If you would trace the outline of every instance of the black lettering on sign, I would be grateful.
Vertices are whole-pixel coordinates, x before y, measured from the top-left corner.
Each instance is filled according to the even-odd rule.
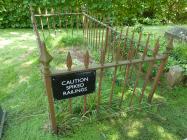
[[[90,71],[87,71],[71,73],[59,75],[53,76],[51,77],[52,85],[53,97],[58,100],[65,99],[69,98],[83,95],[87,94],[92,93],[95,91],[96,73],[96,71],[94,70]]]

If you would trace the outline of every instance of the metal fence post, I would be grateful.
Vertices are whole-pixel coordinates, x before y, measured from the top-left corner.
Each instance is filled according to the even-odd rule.
[[[152,101],[153,96],[156,90],[158,83],[159,80],[161,75],[164,70],[164,67],[167,62],[169,55],[173,48],[173,38],[171,38],[168,43],[168,45],[166,49],[165,55],[165,59],[162,60],[158,70],[157,74],[153,83],[153,85],[151,91],[148,96],[148,103],[151,103]]]
[[[42,71],[44,75],[44,79],[46,91],[48,97],[49,109],[49,115],[51,123],[52,131],[53,129],[54,133],[57,133],[56,119],[55,116],[54,101],[52,93],[51,76],[50,78],[51,73],[50,68],[50,63],[53,58],[52,57],[48,52],[46,48],[44,43],[42,42],[40,47],[41,49],[40,61],[42,64]]]

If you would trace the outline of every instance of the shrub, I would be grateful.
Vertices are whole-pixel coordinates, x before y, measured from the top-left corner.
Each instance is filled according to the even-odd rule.
[[[174,58],[172,59],[176,59],[174,60],[178,62],[175,64],[179,65],[184,68],[186,75],[187,73],[187,49],[186,45],[187,45],[186,43],[178,43],[180,44],[176,45],[171,56]]]
[[[40,6],[41,9],[47,8],[50,9],[53,5],[56,9],[60,8],[64,10],[65,7],[68,7],[72,9],[76,9],[76,7],[82,8],[80,6],[84,5],[90,9],[88,10],[95,14],[101,14],[105,17],[110,16],[114,23],[126,25],[134,25],[138,22],[149,25],[161,23],[172,22],[185,22],[187,18],[186,17],[186,13],[185,9],[187,6],[187,0],[168,0],[152,1],[130,0],[132,1],[126,0],[118,0],[114,1],[110,0],[106,1],[107,0],[93,0],[95,1],[79,0],[76,1],[72,0],[62,0],[58,1],[56,0],[52,2],[49,0],[42,1],[26,0],[18,0],[14,1],[10,0],[5,0],[7,1],[0,0],[0,28],[5,28],[9,27],[16,28],[24,28],[32,26],[30,18],[29,5],[32,4],[34,8]]]

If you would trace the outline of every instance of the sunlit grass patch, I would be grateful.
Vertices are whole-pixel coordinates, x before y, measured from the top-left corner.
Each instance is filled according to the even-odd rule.
[[[52,47],[59,48],[68,47],[75,46],[79,46],[79,47],[83,45],[84,45],[83,42],[83,34],[82,36],[81,32],[79,32],[75,34],[73,34],[73,35],[69,33],[64,32],[60,33],[62,32],[58,33],[57,35],[52,34],[48,34],[46,38],[44,40],[45,44],[46,42],[47,47],[52,48],[50,47],[54,48]]]
[[[138,105],[131,109],[125,107],[130,104],[128,99],[132,93],[133,82],[130,81],[125,90],[124,107],[122,112],[112,118],[111,115],[119,111],[117,108],[118,100],[121,96],[121,86],[123,82],[124,71],[117,73],[117,80],[115,84],[115,91],[113,95],[117,102],[113,102],[113,106],[108,107],[109,96],[111,92],[111,86],[113,75],[112,70],[105,70],[102,91],[102,103],[105,102],[101,106],[100,118],[95,110],[97,101],[97,91],[89,96],[87,103],[88,111],[86,115],[83,112],[83,97],[73,98],[73,109],[75,116],[69,116],[67,99],[56,105],[58,123],[61,128],[61,133],[57,136],[50,133],[47,126],[49,125],[47,95],[46,97],[38,59],[39,58],[37,45],[35,40],[33,40],[34,35],[32,30],[15,30],[9,29],[7,30],[1,30],[1,39],[7,39],[11,40],[11,43],[0,49],[0,102],[1,106],[7,110],[8,114],[3,137],[3,140],[24,140],[28,139],[43,140],[54,140],[58,139],[71,140],[82,140],[105,139],[109,140],[116,139],[151,140],[149,139],[158,140],[173,139],[180,140],[186,138],[187,134],[187,117],[186,98],[187,100],[186,88],[182,87],[177,87],[170,91],[164,84],[160,85],[155,95],[153,103],[160,104],[147,108],[148,104],[142,105],[142,110],[138,110]],[[52,66],[65,67],[64,63],[66,58],[67,50],[63,50],[65,46],[61,46],[61,52],[51,46],[49,49],[55,57]],[[143,83],[141,79],[137,88],[137,96],[139,97]],[[145,101],[147,100],[147,96],[151,88],[150,83],[145,93]],[[99,57],[96,53],[91,56],[96,56],[95,61],[99,62]],[[28,49],[30,49],[31,53],[23,58]],[[25,33],[26,33],[27,40],[22,39]],[[136,96],[133,101],[137,104]],[[159,29],[157,26],[153,29],[156,33],[156,28]],[[77,59],[74,63],[80,64]],[[72,38],[79,42],[80,39]],[[68,45],[72,48],[72,43]],[[132,77],[133,81],[136,77]],[[151,30],[151,28],[145,30]]]

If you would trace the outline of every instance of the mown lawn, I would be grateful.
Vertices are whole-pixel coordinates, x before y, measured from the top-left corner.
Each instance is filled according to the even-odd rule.
[[[1,28],[0,41],[0,103],[2,106],[8,113],[7,119],[4,131],[3,140],[53,140],[58,139],[71,140],[90,140],[94,139],[109,140],[107,139],[115,140],[119,139],[140,140],[151,140],[149,139],[158,140],[180,140],[187,137],[187,89],[183,87],[177,87],[171,90],[165,85],[161,85],[156,93],[161,99],[162,104],[156,107],[149,108],[138,111],[139,110],[124,113],[121,117],[112,118],[80,125],[79,127],[76,127],[72,133],[65,137],[61,135],[57,136],[51,134],[44,129],[48,123],[48,109],[47,98],[44,93],[44,88],[41,75],[39,62],[38,61],[38,51],[35,37],[31,29],[10,29],[2,30]],[[167,26],[160,27],[156,26],[157,27],[145,27],[145,30],[163,36],[164,30],[165,30],[171,27]]]

